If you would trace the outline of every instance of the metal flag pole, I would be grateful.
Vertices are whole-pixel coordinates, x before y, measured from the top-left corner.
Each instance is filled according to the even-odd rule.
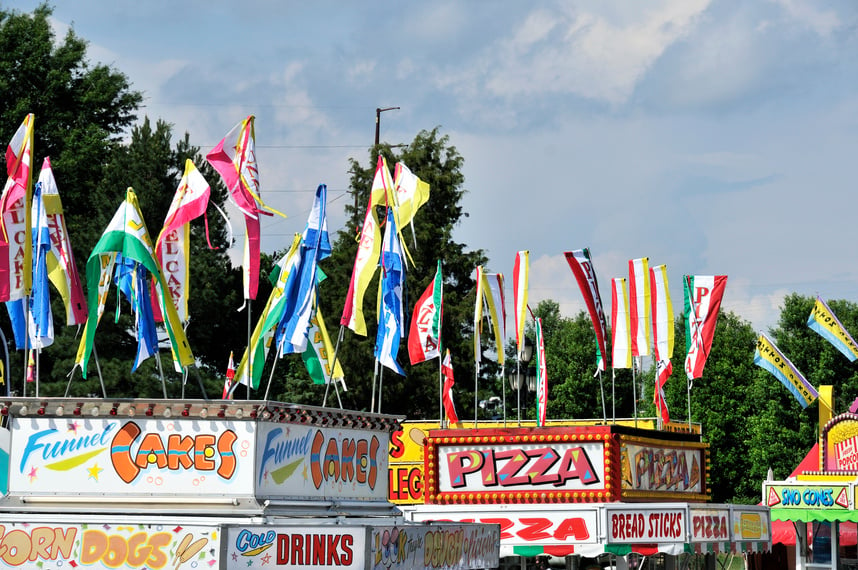
[[[474,421],[474,427],[477,428],[478,416],[478,409],[479,411],[478,402],[478,382],[480,366],[480,362],[476,360],[475,365],[475,380],[474,397],[475,405],[474,414],[475,412]]]
[[[166,385],[159,351],[155,351],[155,355],[159,373],[161,379],[163,395],[164,399],[167,399]]]
[[[251,315],[252,303],[250,299],[244,299],[247,306],[247,344],[248,350],[251,345],[252,327],[252,319]],[[252,381],[249,381],[246,387],[246,399],[250,401],[250,390]],[[248,351],[248,361],[250,357],[250,353]]]
[[[632,364],[632,378],[633,392],[634,412],[634,416],[635,426],[636,428],[638,423],[637,394],[637,389],[636,370],[638,365],[640,361],[640,356],[634,356]]]
[[[501,365],[501,371],[500,376],[501,374],[502,393],[503,399],[502,403],[503,407],[503,424],[505,428],[507,420],[506,408],[505,373],[505,365]]]
[[[613,358],[612,360],[612,423],[616,423],[616,405],[615,384],[615,368],[613,368]]]
[[[379,363],[378,358],[375,358],[374,364],[373,379],[372,384],[371,403],[370,412],[373,413],[375,409],[376,384],[378,373]]]
[[[382,365],[380,365],[379,377],[378,394],[378,404],[377,413],[381,413],[382,392],[383,380],[383,375],[385,367]]]
[[[342,341],[345,327],[341,323],[339,330],[337,341],[331,366],[331,374],[332,378],[331,380],[333,383],[333,375],[338,359],[339,350],[341,342]],[[331,382],[326,384],[322,407],[326,407],[326,403],[329,392]],[[339,393],[338,388],[335,384],[335,388],[336,392],[339,400]],[[341,403],[340,406],[342,408]]]
[[[601,368],[598,368],[597,372],[599,379],[601,398],[602,407],[603,413],[603,420],[606,424],[607,422],[605,396],[603,383],[602,372]]]
[[[517,417],[518,427],[521,427],[521,391],[522,383],[520,362],[521,364],[521,355],[520,351],[517,351],[516,370],[517,406],[518,412]]]
[[[11,395],[9,368],[10,364],[8,347],[7,340],[3,331],[0,327],[0,338],[2,341],[4,352],[4,368],[2,372],[2,377],[4,382],[6,386],[6,393],[7,397]]]
[[[201,389],[202,395],[204,400],[208,401],[209,399],[202,380],[198,367],[195,365],[192,366]],[[183,374],[183,384],[188,372],[186,368]]]

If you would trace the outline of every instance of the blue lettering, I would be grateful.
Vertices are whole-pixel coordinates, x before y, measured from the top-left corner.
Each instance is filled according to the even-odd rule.
[[[268,434],[263,451],[259,469],[259,483],[261,483],[269,461],[273,462],[270,467],[277,466],[291,457],[299,454],[305,455],[309,452],[311,437],[314,433],[310,431],[301,438],[291,439],[284,441],[275,441],[283,432],[283,428],[274,428]]]
[[[59,431],[54,427],[31,434],[24,449],[19,469],[22,474],[30,456],[34,454],[40,455],[43,461],[60,458],[90,448],[94,448],[107,445],[110,440],[110,432],[117,426],[116,422],[106,423],[102,432],[69,438],[48,443],[39,441]]]

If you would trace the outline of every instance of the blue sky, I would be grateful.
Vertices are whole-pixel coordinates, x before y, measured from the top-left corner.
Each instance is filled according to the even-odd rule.
[[[511,275],[516,250],[531,251],[531,301],[554,298],[568,316],[584,308],[583,300],[562,252],[589,246],[607,309],[610,304],[610,278],[627,275],[627,260],[648,255],[651,265],[666,263],[675,311],[682,310],[682,274],[728,274],[724,305],[763,330],[775,323],[784,294],[791,292],[858,301],[855,207],[858,134],[858,4],[848,0],[821,3],[804,0],[522,1],[508,0],[361,2],[246,0],[242,2],[65,0],[55,5],[54,24],[61,34],[70,26],[90,43],[89,58],[122,70],[145,96],[145,114],[171,122],[178,137],[186,132],[205,153],[241,118],[255,113],[263,198],[290,218],[263,224],[263,249],[284,248],[293,233],[302,230],[318,183],[329,184],[329,229],[343,228],[350,156],[366,164],[374,135],[376,107],[401,107],[382,114],[381,139],[394,144],[410,142],[418,131],[438,127],[465,158],[466,217],[454,238],[489,254],[489,270]],[[17,0],[1,6],[29,12],[38,2]]]

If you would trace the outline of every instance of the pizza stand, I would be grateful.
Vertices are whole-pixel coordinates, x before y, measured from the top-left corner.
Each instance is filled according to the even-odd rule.
[[[316,568],[379,569],[464,569],[495,568],[498,564],[499,525],[476,523],[414,523],[405,521],[388,499],[388,450],[391,432],[399,428],[400,417],[292,405],[269,401],[228,401],[55,399],[9,398],[0,400],[0,567],[161,569]]]
[[[815,445],[807,457],[788,479],[781,481],[768,480],[763,483],[762,493],[763,505],[770,507],[772,520],[790,523],[795,529],[795,544],[794,567],[799,570],[817,570],[841,568],[858,568],[858,557],[856,553],[854,536],[851,527],[848,538],[841,528],[843,522],[858,522],[858,440],[858,415],[849,412],[833,416],[832,386],[821,386],[819,390],[819,444]]]
[[[488,522],[500,525],[502,567],[525,569],[535,556],[564,557],[567,568],[583,567],[584,562],[608,559],[619,568],[625,568],[644,557],[663,555],[666,569],[677,567],[690,556],[723,553],[765,552],[771,550],[771,525],[767,506],[713,504],[708,502],[709,449],[698,433],[689,432],[687,424],[672,426],[677,431],[636,428],[632,425],[559,422],[546,427],[480,427],[476,429],[432,429],[432,424],[404,422],[401,431],[394,434],[391,457],[391,497],[412,521],[441,520],[467,522]]]

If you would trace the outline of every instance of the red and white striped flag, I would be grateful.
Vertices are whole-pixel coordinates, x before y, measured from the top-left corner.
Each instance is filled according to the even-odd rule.
[[[588,248],[565,252],[566,259],[575,277],[585,301],[594,328],[597,344],[597,362],[598,370],[602,371],[606,369],[605,363],[606,353],[606,323],[596,275]]]
[[[612,283],[612,319],[611,323],[612,343],[612,356],[611,360],[613,368],[623,368],[628,369],[632,367],[632,362],[630,344],[630,331],[628,305],[628,293],[625,278],[613,278]]]
[[[454,376],[449,348],[447,349],[445,355],[442,365],[442,371],[445,378],[442,399],[446,417],[448,422],[455,423],[459,422],[452,396],[452,390],[454,383]]]
[[[529,269],[529,250],[517,251],[513,272],[514,303],[515,333],[517,349],[519,354],[524,350],[524,332],[527,313]]]
[[[632,356],[649,356],[650,332],[650,298],[648,257],[633,259],[629,261],[629,301],[631,348]]]
[[[663,422],[669,422],[669,414],[664,395],[664,386],[672,371],[671,359],[674,345],[674,315],[669,293],[667,273],[665,264],[650,268],[651,294],[651,306],[653,330],[653,336],[654,358],[656,362],[657,374],[654,393],[654,402]]]

